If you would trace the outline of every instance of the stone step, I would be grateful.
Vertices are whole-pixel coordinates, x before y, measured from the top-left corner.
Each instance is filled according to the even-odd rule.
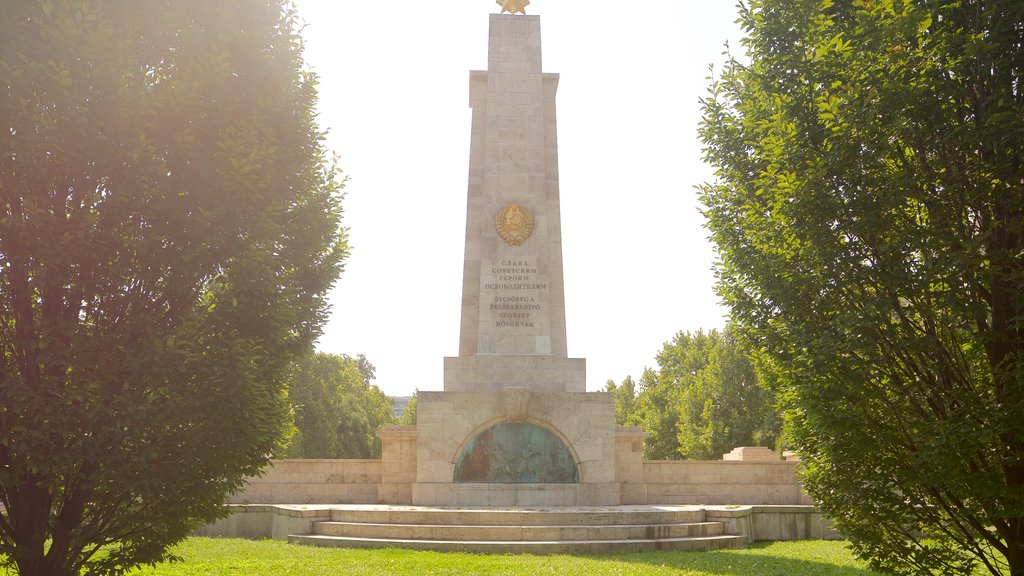
[[[673,524],[564,526],[454,525],[369,523],[359,522],[332,522],[316,522],[314,529],[316,535],[355,538],[443,541],[449,540],[470,541],[563,541],[630,540],[693,538],[723,535],[725,525],[720,522],[677,523]]]
[[[702,508],[689,506],[579,507],[533,509],[521,508],[498,509],[490,508],[451,508],[404,506],[359,506],[331,510],[331,521],[386,524],[462,525],[493,526],[588,526],[611,525],[648,525],[704,522],[704,512]]]
[[[730,548],[742,548],[746,540],[743,536],[724,535],[690,538],[603,540],[527,541],[494,541],[424,540],[373,538],[357,538],[315,535],[293,535],[288,537],[288,542],[327,547],[372,548],[398,548],[418,550],[499,554],[510,553],[551,554],[584,554],[619,552],[644,552],[666,550],[693,551],[706,551]]]

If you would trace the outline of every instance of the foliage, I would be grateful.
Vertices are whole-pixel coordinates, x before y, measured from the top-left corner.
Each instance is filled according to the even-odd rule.
[[[166,547],[217,516],[226,497],[265,465],[287,427],[286,377],[291,359],[309,348],[326,316],[325,294],[339,273],[347,248],[340,228],[341,182],[326,156],[315,120],[315,77],[303,71],[297,22],[281,1],[42,0],[35,2],[4,2],[0,14],[0,287],[0,554],[23,575],[113,574],[167,557]]]
[[[677,400],[678,395],[669,382],[661,381],[658,372],[651,368],[645,368],[639,382],[639,392],[632,409],[626,419],[626,425],[642,427],[649,435],[644,444],[644,458],[650,460],[659,460],[682,459],[682,455],[678,449],[677,433],[679,422]]]
[[[725,332],[679,332],[657,355],[658,371],[647,369],[641,379],[639,396],[632,399],[633,379],[627,378],[620,387],[609,381],[606,390],[616,393],[616,414],[627,424],[642,427],[651,435],[645,443],[645,458],[654,460],[675,459],[716,459],[736,446],[773,445],[779,435],[780,421],[773,407],[774,399],[771,393],[761,387],[751,361],[727,327]]]
[[[185,561],[142,569],[139,576],[236,576],[240,574],[259,576],[311,576],[325,574],[408,576],[452,574],[508,575],[651,576],[719,576],[727,574],[767,576],[870,576],[874,574],[854,558],[843,541],[813,541],[757,543],[745,549],[708,552],[662,552],[605,554],[584,556],[511,554],[497,555],[429,552],[394,549],[364,550],[299,546],[271,540],[253,541],[226,539],[190,538],[176,549]]]
[[[706,364],[692,374],[692,378],[673,376],[689,383],[682,388],[679,404],[678,440],[680,453],[694,459],[717,459],[737,446],[774,446],[778,437],[781,421],[774,407],[774,396],[760,384],[751,359],[740,347],[729,329],[722,333],[711,332],[708,336],[713,345],[706,351],[707,357]]]
[[[978,561],[995,573],[1024,574],[1024,137],[1024,4],[1018,0],[905,1],[755,0],[740,12],[749,62],[730,61],[706,99],[701,133],[707,160],[716,167],[716,181],[702,188],[709,225],[721,256],[719,288],[750,345],[778,385],[806,471],[806,486],[862,555],[879,568],[898,573],[965,573]]]
[[[415,425],[417,421],[418,397],[418,389],[415,389],[413,394],[408,403],[405,407],[402,414],[398,419],[397,424],[406,426]]]
[[[619,386],[612,380],[607,380],[605,391],[613,393],[615,400],[615,404],[616,424],[622,426],[626,425],[631,414],[635,411],[636,395],[636,386],[631,376],[627,376]]]
[[[381,444],[375,433],[380,427],[393,421],[391,400],[375,385],[370,382],[375,369],[362,354],[355,358],[318,352],[297,363],[289,388],[289,399],[293,406],[296,432],[287,448],[280,454],[284,457],[295,458],[380,458]]]

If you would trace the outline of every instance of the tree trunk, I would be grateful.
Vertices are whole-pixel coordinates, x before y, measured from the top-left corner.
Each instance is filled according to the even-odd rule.
[[[1006,559],[1009,566],[1009,576],[1024,576],[1024,532],[1024,518],[1016,518],[1009,521],[1011,528],[1016,534],[1016,538],[1011,537],[1006,539],[1007,548]]]
[[[49,523],[52,501],[50,494],[43,485],[42,479],[30,476],[23,485],[15,489],[16,497],[12,498],[9,516],[13,529],[12,537],[14,548],[12,555],[20,576],[79,576],[76,572],[69,570],[67,555],[47,554],[47,543],[51,535]]]

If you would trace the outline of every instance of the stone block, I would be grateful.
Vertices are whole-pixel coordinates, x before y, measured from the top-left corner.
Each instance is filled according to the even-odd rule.
[[[580,484],[578,492],[578,506],[617,506],[621,504],[621,488],[619,484],[611,482],[605,483],[594,483]]]
[[[613,462],[605,460],[594,460],[592,461],[584,461],[579,464],[579,470],[581,483],[585,485],[593,483],[598,484],[607,484],[615,481],[614,466]]]
[[[586,379],[585,360],[579,359],[558,358],[551,356],[462,356],[444,358],[445,371],[445,392],[499,392],[506,386],[519,386],[528,387],[537,392],[557,393],[568,392],[584,392]]]
[[[766,447],[736,447],[729,453],[723,455],[722,459],[730,461],[767,462],[780,461],[781,457],[778,453]]]
[[[624,483],[620,485],[620,505],[643,505],[648,503],[647,488],[646,484],[630,484]]]

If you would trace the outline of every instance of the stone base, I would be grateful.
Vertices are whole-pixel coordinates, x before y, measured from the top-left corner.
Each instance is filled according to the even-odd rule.
[[[580,552],[639,551],[637,539],[662,538],[646,549],[656,550],[675,548],[668,539],[689,536],[701,541],[716,534],[736,535],[734,544],[766,540],[835,539],[842,538],[814,506],[703,506],[531,507],[456,508],[365,505],[305,506],[231,506],[229,516],[196,531],[198,536],[260,539],[295,540],[296,535],[328,532],[317,528],[336,521],[353,536],[370,538],[382,547],[412,547],[415,542],[436,544],[450,541],[450,548],[431,548],[466,552],[467,540],[492,540],[497,544],[537,540],[544,544],[556,544],[558,540],[582,540],[594,548],[546,549],[542,547],[530,547],[522,550],[500,547],[479,552]],[[627,539],[628,545],[616,544],[617,539]],[[333,545],[357,545],[337,542]]]
[[[777,506],[760,505],[756,506],[706,506],[706,521],[725,523],[726,533],[744,535],[748,542],[759,541],[831,540],[843,539],[842,535],[832,527],[832,522],[813,505],[783,505]]]
[[[620,488],[618,483],[596,484],[491,484],[417,483],[412,485],[412,497],[416,505],[437,506],[526,507],[599,506],[618,506]]]
[[[620,501],[616,472],[617,440],[613,395],[608,393],[545,393],[530,385],[528,394],[523,388],[508,386],[503,389],[487,392],[420,392],[418,399],[418,419],[416,435],[415,478],[411,491],[413,505],[545,506],[618,505]],[[483,483],[457,476],[457,465],[464,453],[471,454],[477,438],[483,437],[497,426],[522,419],[523,424],[541,428],[565,448],[577,472],[572,483],[553,484],[536,484],[536,479],[514,484],[499,482]],[[524,446],[520,458],[519,447],[505,446],[503,454],[509,460],[500,464],[501,469],[517,470],[517,466],[543,469],[549,463],[547,456],[535,454],[539,446],[529,443],[533,453]],[[493,367],[502,363],[485,361],[474,363],[484,357],[447,359],[476,366],[489,364]],[[550,357],[536,362],[556,364]],[[507,358],[492,360],[514,361]]]
[[[224,537],[257,540],[268,538],[276,540],[286,540],[290,534],[302,534],[312,532],[315,523],[330,520],[332,512],[329,506],[255,505],[227,505],[231,514],[196,530],[194,534],[201,537]]]
[[[449,392],[500,392],[507,387],[528,387],[534,392],[545,393],[586,392],[586,359],[564,358],[549,356],[478,356],[444,357],[444,391]]]
[[[466,444],[478,434],[496,424],[510,421],[509,406],[502,391],[489,392],[420,392],[418,399],[418,416],[416,442],[416,483],[451,483],[455,481],[455,463]],[[583,484],[603,484],[615,482],[616,427],[613,395],[609,393],[540,393],[533,390],[527,399],[526,421],[543,427],[559,438],[568,446],[577,465],[579,482]]]
[[[314,523],[311,533],[288,535],[288,542],[317,546],[359,548],[401,548],[405,549],[496,554],[522,553],[537,554],[581,554],[678,550],[709,550],[740,547],[749,540],[745,535],[725,533],[725,522],[705,522],[703,509],[689,507],[659,508],[645,507],[592,507],[484,508],[395,507],[388,509],[346,509],[337,511],[330,520]]]

